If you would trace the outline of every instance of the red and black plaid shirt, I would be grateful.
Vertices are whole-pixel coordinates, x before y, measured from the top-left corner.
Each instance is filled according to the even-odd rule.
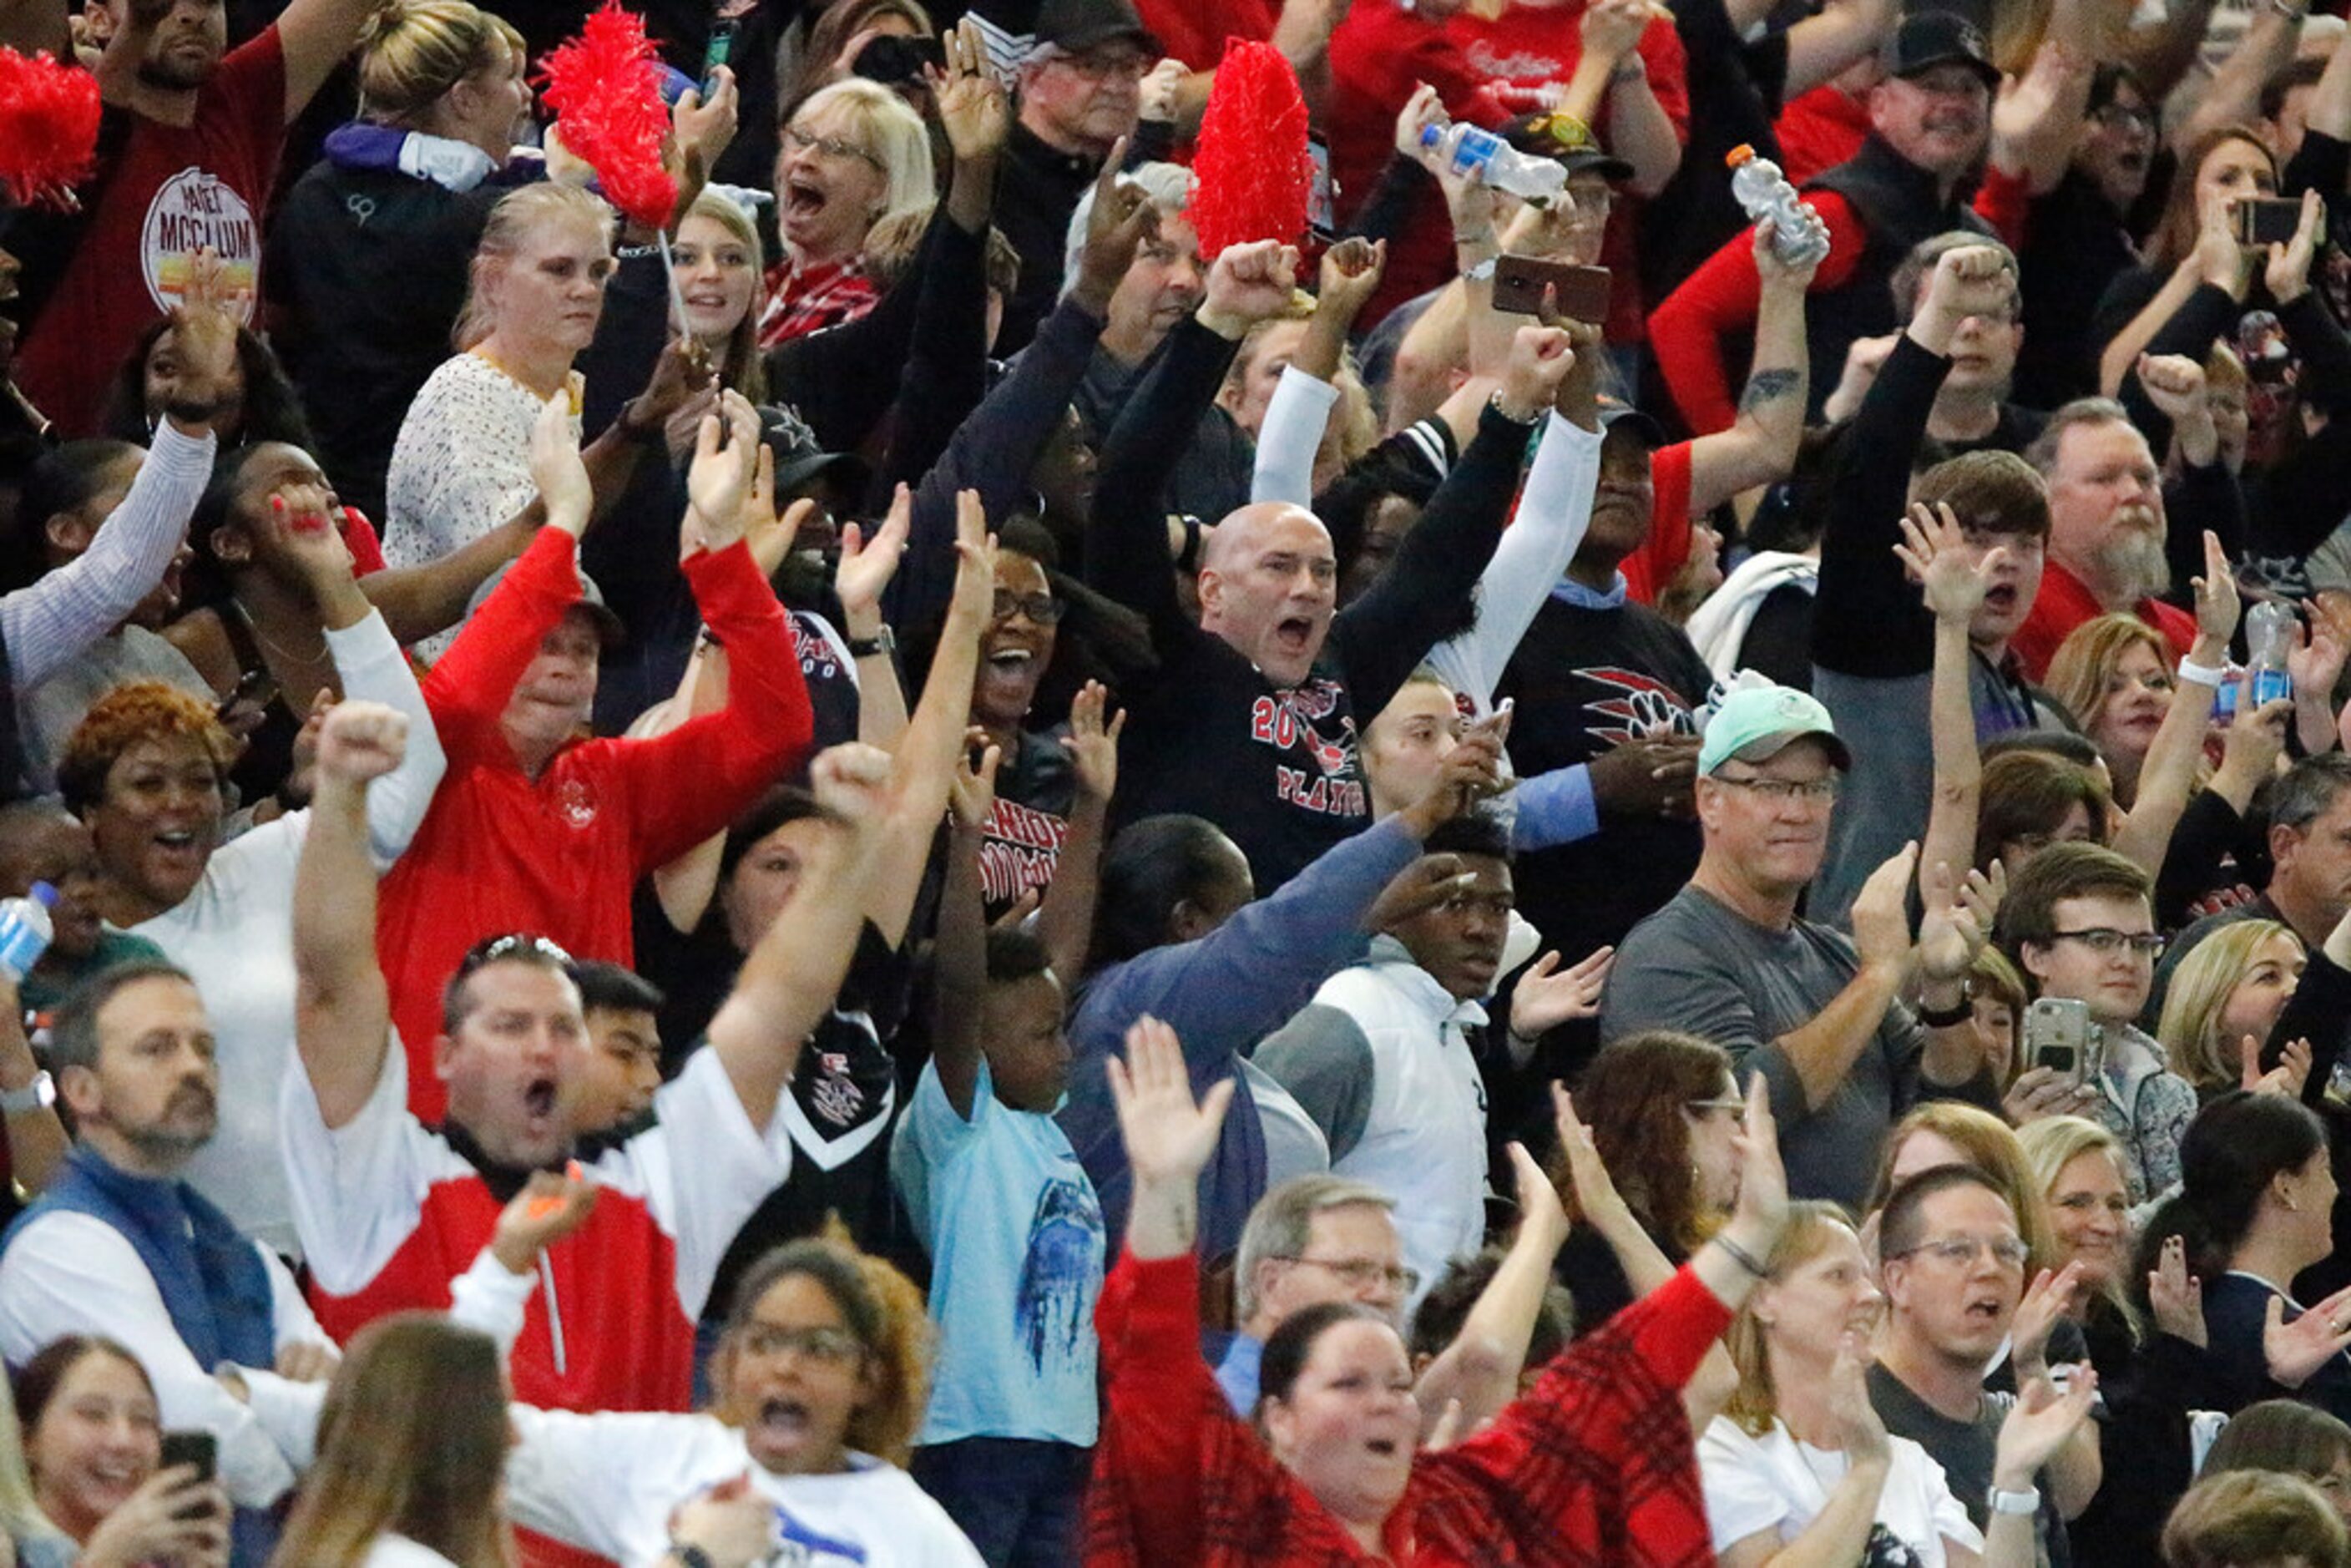
[[[770,268],[766,281],[769,298],[760,318],[758,343],[764,350],[857,319],[871,310],[880,296],[872,281],[863,274],[855,256],[847,261],[805,268],[787,261]]]
[[[1399,1568],[1698,1568],[1714,1562],[1692,1440],[1678,1393],[1730,1316],[1687,1269],[1554,1360],[1533,1391],[1510,1404],[1490,1426],[1452,1449],[1417,1457],[1405,1495],[1386,1523],[1386,1562]],[[1374,1562],[1231,1410],[1199,1352],[1196,1266],[1191,1255],[1145,1263],[1124,1254],[1106,1282],[1097,1314],[1110,1392],[1089,1500],[1084,1557],[1088,1568],[1331,1568]]]

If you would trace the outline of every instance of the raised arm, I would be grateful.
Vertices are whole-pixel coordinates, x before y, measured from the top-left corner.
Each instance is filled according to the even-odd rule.
[[[2234,573],[2216,535],[2205,532],[2206,571],[2193,581],[2196,601],[2197,635],[2180,681],[2143,765],[2134,806],[2115,836],[2114,849],[2154,874],[2160,871],[2165,850],[2192,790],[2218,686],[2190,677],[2188,669],[2226,670],[2230,644],[2237,627],[2240,608]]]
[[[1332,383],[1338,372],[1354,321],[1378,284],[1385,261],[1385,245],[1354,238],[1334,244],[1322,256],[1315,305],[1298,351],[1285,370],[1259,434],[1251,494],[1253,502],[1281,501],[1311,507],[1313,494],[1313,468],[1338,392]]]
[[[920,699],[897,750],[889,811],[890,829],[877,852],[864,895],[865,915],[893,947],[904,941],[965,741],[980,643],[992,617],[995,548],[977,494],[967,491],[958,496],[958,550],[961,557],[955,591]]]
[[[336,705],[321,727],[310,820],[298,862],[293,901],[297,1048],[327,1129],[338,1130],[357,1117],[377,1087],[392,1041],[389,993],[376,954],[377,870],[369,853],[366,801],[369,782],[390,774],[404,755],[409,726],[404,716],[381,705],[354,700]]]
[[[355,48],[364,22],[380,7],[380,0],[292,0],[276,18],[284,57],[285,120],[291,125],[339,64]]]
[[[1969,628],[1995,571],[2004,561],[2005,550],[1996,548],[1970,564],[1963,529],[1948,503],[1932,507],[1917,503],[1902,521],[1904,542],[1896,547],[1897,556],[1922,587],[1927,606],[1936,621],[1928,716],[1933,761],[1932,800],[1920,857],[1921,867],[1968,865],[1972,860],[1980,795],[1981,765],[1971,699]]]
[[[811,789],[837,822],[822,851],[810,858],[788,901],[746,960],[734,987],[709,1026],[707,1036],[754,1126],[766,1127],[809,1033],[833,1004],[864,923],[863,892],[874,869],[879,841],[890,829],[884,808],[891,770],[887,755],[852,744],[821,752],[811,766]]]
[[[1692,444],[1689,511],[1701,515],[1743,491],[1780,480],[1792,471],[1809,403],[1809,365],[1804,300],[1819,265],[1817,260],[1792,266],[1780,259],[1774,248],[1774,227],[1769,219],[1756,225],[1752,252],[1761,285],[1750,373],[1730,428],[1697,438]]]
[[[1085,971],[1100,886],[1100,863],[1108,838],[1107,817],[1116,783],[1118,742],[1126,716],[1123,710],[1105,723],[1109,695],[1100,682],[1089,681],[1071,703],[1069,736],[1062,741],[1071,755],[1077,788],[1068,831],[1038,913],[1039,932],[1050,953],[1054,971],[1069,984]]]
[[[1556,328],[1531,325],[1517,329],[1502,386],[1481,418],[1478,435],[1425,507],[1420,522],[1407,533],[1390,571],[1333,621],[1332,634],[1356,704],[1364,714],[1382,709],[1429,650],[1460,620],[1460,610],[1496,550],[1531,429],[1552,404],[1575,360],[1567,332]]]
[[[985,1046],[979,1019],[987,981],[987,930],[980,864],[986,826],[993,810],[1000,749],[991,744],[974,764],[967,749],[959,754],[950,798],[950,826],[935,941],[932,1028],[933,1061],[944,1093],[956,1114],[969,1121]]]
[[[1552,1277],[1552,1265],[1569,1233],[1569,1222],[1557,1191],[1522,1145],[1513,1141],[1507,1147],[1517,1178],[1520,1227],[1500,1265],[1467,1315],[1457,1336],[1416,1380],[1415,1390],[1422,1413],[1424,1437],[1445,1415],[1449,1403],[1458,1401],[1458,1426],[1461,1431],[1475,1431],[1515,1397],[1534,1328]]]
[[[207,247],[195,253],[183,300],[171,313],[183,371],[147,456],[123,501],[105,519],[80,557],[0,601],[0,641],[5,641],[12,682],[18,691],[38,685],[120,624],[156,586],[175,556],[210,476],[216,444],[208,421],[236,392],[237,325],[228,308],[238,293],[225,286],[217,256]]]
[[[1196,316],[1173,329],[1158,360],[1117,421],[1102,448],[1085,550],[1084,575],[1090,585],[1144,615],[1163,657],[1198,632],[1178,601],[1167,543],[1163,492],[1185,448],[1167,433],[1189,429],[1214,398],[1240,340],[1256,322],[1275,316],[1289,302],[1299,261],[1295,247],[1262,242],[1229,246],[1217,257],[1207,280],[1206,298]]]

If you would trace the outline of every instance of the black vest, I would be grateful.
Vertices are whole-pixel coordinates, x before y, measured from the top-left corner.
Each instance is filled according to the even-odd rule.
[[[1967,204],[1971,188],[1964,186],[1948,203],[1938,202],[1935,177],[1907,160],[1873,131],[1853,158],[1823,172],[1804,186],[1805,191],[1828,190],[1845,199],[1865,225],[1868,239],[1859,265],[1840,288],[1813,295],[1807,301],[1807,329],[1811,378],[1810,418],[1820,420],[1823,404],[1841,379],[1848,347],[1857,339],[1890,333],[1898,323],[1889,284],[1897,267],[1918,243],[1958,228],[1991,236],[1992,229]]]

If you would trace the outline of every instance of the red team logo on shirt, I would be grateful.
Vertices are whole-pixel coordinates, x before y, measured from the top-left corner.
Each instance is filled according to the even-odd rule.
[[[1352,716],[1341,716],[1338,738],[1326,737],[1316,722],[1330,717],[1339,707],[1343,691],[1336,682],[1318,679],[1278,695],[1257,697],[1251,709],[1251,738],[1282,751],[1303,748],[1316,766],[1312,777],[1304,769],[1277,766],[1278,797],[1312,812],[1356,818],[1369,813],[1364,786],[1355,775],[1357,737]]]
[[[1575,674],[1596,685],[1616,688],[1616,694],[1583,705],[1585,712],[1596,716],[1587,730],[1593,739],[1610,747],[1661,735],[1695,733],[1695,723],[1687,703],[1678,694],[1646,674],[1620,666],[1585,667]]]

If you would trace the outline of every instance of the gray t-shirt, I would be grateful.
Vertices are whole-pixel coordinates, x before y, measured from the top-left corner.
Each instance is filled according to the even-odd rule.
[[[1980,1530],[1990,1528],[1989,1496],[1995,1466],[1998,1433],[2015,1398],[2014,1394],[1986,1391],[1974,1421],[1954,1421],[1929,1406],[1882,1365],[1872,1365],[1865,1374],[1871,1405],[1889,1433],[1916,1441],[1943,1469],[1948,1486]],[[2035,1477],[2043,1501],[2034,1523],[2039,1563],[2061,1568],[2070,1561],[2069,1542],[2054,1508],[2053,1490],[2045,1469]]]
[[[1838,1087],[1818,1109],[1808,1108],[1796,1070],[1775,1041],[1810,1022],[1854,979],[1859,967],[1850,940],[1833,929],[1800,918],[1784,932],[1752,924],[1694,886],[1688,886],[1631,931],[1621,944],[1604,993],[1600,1023],[1604,1044],[1650,1029],[1692,1033],[1729,1051],[1742,1075],[1760,1071],[1766,1079],[1793,1197],[1838,1200],[1858,1212],[1874,1176],[1886,1133],[1913,1100],[1925,1035],[1909,1009],[1895,1001]]]

